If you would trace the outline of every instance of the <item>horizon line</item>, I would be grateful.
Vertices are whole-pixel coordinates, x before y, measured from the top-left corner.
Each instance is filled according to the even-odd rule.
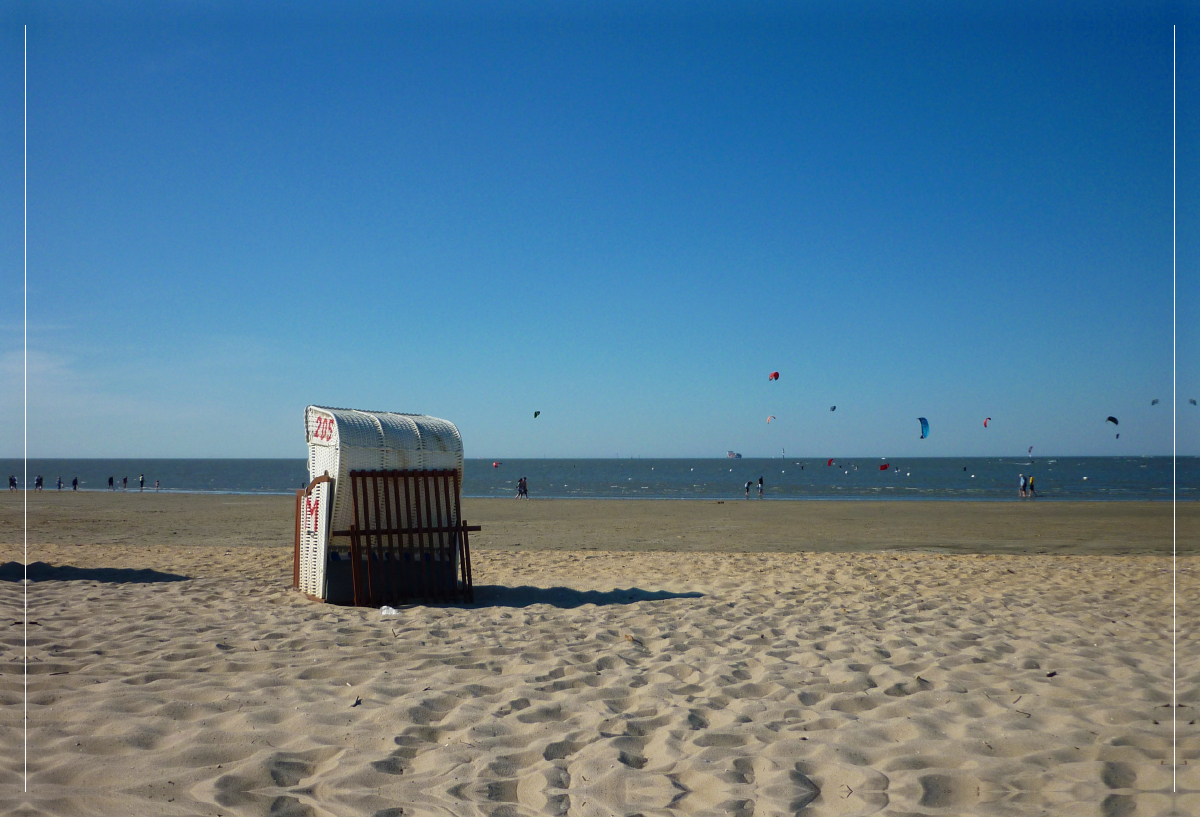
[[[1174,456],[1193,459],[1200,458],[1200,454],[1071,454],[1050,453],[1037,455],[973,454],[926,456],[922,455],[898,455],[894,457],[882,457],[872,454],[822,455],[754,456],[731,457],[725,456],[659,456],[641,455],[619,456],[555,456],[547,457],[525,456],[502,457],[497,455],[464,457],[464,460],[494,461],[513,460],[628,460],[633,459],[656,460],[704,460],[725,461],[741,459],[746,460],[806,459],[823,460],[831,458],[884,459],[960,459],[964,458],[1001,459],[1099,458],[1159,458],[1168,459]],[[306,456],[254,456],[232,457],[192,456],[135,456],[105,457],[101,456],[69,457],[54,456],[50,457],[30,457],[29,460],[64,460],[75,461],[126,460],[155,461],[162,460],[289,460],[308,461]],[[18,457],[0,457],[0,460],[22,460]]]

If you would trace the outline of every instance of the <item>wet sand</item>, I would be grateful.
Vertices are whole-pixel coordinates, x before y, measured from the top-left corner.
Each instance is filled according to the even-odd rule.
[[[834,552],[912,549],[944,552],[1090,554],[1171,553],[1173,509],[1169,503],[1137,502],[1118,503],[1029,501],[995,502],[764,501],[560,500],[465,499],[464,518],[485,528],[473,541],[473,547],[515,549],[677,550],[723,552]],[[290,546],[294,536],[294,501],[291,497],[47,491],[30,496],[29,541],[34,544],[154,544],[230,546]],[[1178,540],[1180,552],[1200,553],[1200,503],[1178,504]],[[19,544],[23,524],[19,494],[0,494],[0,533],[0,543]]]
[[[466,516],[485,528],[473,541],[478,600],[474,605],[403,608],[397,616],[311,602],[290,590],[292,521],[289,497],[37,496],[31,504],[32,585],[10,564],[0,576],[3,623],[19,621],[26,587],[29,595],[29,795],[22,794],[22,625],[5,627],[0,678],[0,805],[15,814],[476,815],[1200,814],[1200,669],[1196,628],[1200,591],[1195,506],[1180,506],[1181,558],[1171,574],[1169,506],[1141,503],[901,503],[466,501]],[[21,561],[19,497],[0,498],[0,563]],[[1171,581],[1179,594],[1179,708],[1171,710]],[[1172,729],[1177,741],[1179,795],[1171,795]]]

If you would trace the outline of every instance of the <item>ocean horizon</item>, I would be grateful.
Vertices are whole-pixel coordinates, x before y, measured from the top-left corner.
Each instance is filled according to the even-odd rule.
[[[532,498],[744,500],[746,482],[752,483],[750,495],[757,500],[757,480],[763,477],[765,500],[1016,500],[1019,475],[1034,475],[1038,497],[1045,500],[1106,501],[1192,501],[1200,499],[1200,457],[1175,457],[1175,488],[1172,492],[1172,457],[1038,457],[1032,459],[1017,457],[871,458],[784,458],[586,458],[493,460],[478,457],[465,460],[463,495],[470,498],[515,496],[517,479],[527,477]],[[28,460],[28,487],[42,474],[45,490],[54,491],[60,477],[67,491],[76,477],[81,491],[107,491],[110,475],[118,491],[127,477],[129,491],[139,491],[138,477],[144,474],[146,491],[153,491],[156,479],[165,493],[290,494],[307,482],[307,459],[100,458]],[[0,467],[23,483],[23,460],[4,459]]]

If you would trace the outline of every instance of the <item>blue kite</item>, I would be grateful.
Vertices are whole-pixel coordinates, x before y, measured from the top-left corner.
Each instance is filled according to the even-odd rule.
[[[929,423],[925,417],[918,418],[921,428],[921,434],[920,438],[924,439],[928,436],[929,430]]]

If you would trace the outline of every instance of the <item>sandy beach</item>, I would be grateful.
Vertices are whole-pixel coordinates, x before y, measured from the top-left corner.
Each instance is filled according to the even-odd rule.
[[[31,496],[29,610],[29,794],[22,794],[22,613],[20,496],[1,497],[0,600],[4,614],[0,799],[6,813],[29,815],[779,815],[953,814],[1190,815],[1200,813],[1200,665],[1197,638],[1200,507],[1179,506],[1179,704],[1171,711],[1171,506],[1163,503],[739,502],[467,500],[464,515],[485,529],[472,540],[478,601],[470,606],[402,608],[398,615],[313,603],[291,590],[292,501],[286,497],[76,494]],[[1172,796],[1172,730],[1176,735],[1178,794]]]

